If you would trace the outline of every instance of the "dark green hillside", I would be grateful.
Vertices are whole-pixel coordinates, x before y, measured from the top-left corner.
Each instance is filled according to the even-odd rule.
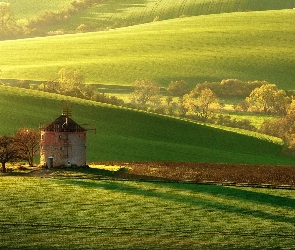
[[[244,163],[269,164],[291,164],[294,160],[281,154],[281,146],[267,141],[252,137],[179,120],[171,118],[102,105],[88,101],[84,101],[77,99],[70,99],[73,103],[73,119],[82,124],[96,124],[96,134],[90,131],[88,135],[88,161],[182,161]],[[61,101],[65,98],[62,96],[34,91],[24,90],[8,87],[0,87],[0,113],[1,119],[0,134],[13,133],[18,127],[27,126],[38,128],[39,123],[49,123],[61,113]]]

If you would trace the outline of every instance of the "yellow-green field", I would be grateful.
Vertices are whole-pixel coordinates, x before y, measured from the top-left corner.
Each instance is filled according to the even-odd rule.
[[[58,71],[64,67],[79,69],[85,75],[87,83],[100,83],[120,85],[131,85],[136,79],[147,78],[157,81],[165,87],[173,80],[187,80],[192,86],[200,82],[214,80],[218,81],[229,78],[235,78],[243,80],[266,80],[284,89],[294,89],[294,78],[295,52],[293,47],[295,23],[294,10],[277,11],[252,12],[212,15],[184,18],[129,27],[110,31],[18,40],[0,42],[0,64],[3,78],[32,79],[46,80],[56,77]]]
[[[1,248],[6,249],[174,249],[292,249],[295,243],[294,215],[294,190],[283,190],[248,188],[241,188],[205,185],[168,183],[151,183],[147,182],[59,178],[7,177],[0,177],[0,208],[3,213],[0,220],[0,230]]]

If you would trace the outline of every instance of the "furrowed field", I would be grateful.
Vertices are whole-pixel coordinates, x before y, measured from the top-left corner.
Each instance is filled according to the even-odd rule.
[[[188,16],[193,16],[214,14],[236,12],[273,10],[292,9],[295,5],[295,0],[262,0],[258,2],[255,0],[242,0],[238,1],[234,0],[182,0],[178,1],[168,0],[160,0],[156,1],[150,0],[127,0],[119,0],[115,1],[109,0],[104,0],[101,4],[97,4],[66,20],[60,24],[50,27],[57,30],[60,29],[75,30],[79,25],[84,24],[93,26],[100,30],[108,29],[140,24],[141,23],[149,23],[155,20],[159,21],[164,20]]]
[[[87,83],[100,83],[120,85],[131,85],[136,79],[147,78],[157,81],[165,87],[173,80],[185,80],[193,86],[197,83],[205,81],[218,81],[228,78],[237,78],[243,80],[266,80],[275,84],[284,89],[294,89],[294,76],[295,54],[293,46],[295,25],[294,20],[294,10],[284,10],[282,11],[273,11],[238,13],[211,15],[170,20],[107,31],[81,34],[0,42],[0,64],[3,78],[32,79],[46,80],[56,77],[58,71],[63,67],[79,69],[85,75]]]
[[[206,185],[132,181],[98,180],[58,177],[52,178],[15,177],[0,177],[0,207],[2,214],[0,221],[0,228],[1,248],[8,249],[293,249],[295,242],[295,214],[294,191],[284,190],[245,188]]]

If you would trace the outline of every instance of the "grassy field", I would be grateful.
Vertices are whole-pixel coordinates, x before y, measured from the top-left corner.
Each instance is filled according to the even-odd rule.
[[[26,19],[31,18],[43,12],[48,11],[56,11],[61,9],[70,5],[70,3],[74,0],[53,0],[47,1],[29,0],[6,0],[4,1],[11,4],[11,8],[14,14],[16,19]]]
[[[105,0],[102,4],[98,4],[76,15],[54,28],[57,29],[63,29],[74,30],[82,23],[94,26],[98,29],[103,29],[133,25],[151,22],[155,20],[163,20],[172,19],[185,16],[193,16],[214,14],[236,12],[273,10],[288,9],[292,9],[295,5],[295,0],[263,0],[259,1],[251,0],[242,0],[238,1],[234,0],[180,0],[176,1],[170,0],[160,0],[156,1],[152,0],[119,0],[115,1],[109,0]]]
[[[60,24],[57,28],[74,30],[82,23],[91,24],[95,25],[98,29],[104,29],[108,27],[127,25],[132,25],[142,23],[152,22],[156,17],[160,20],[164,20],[176,18],[183,16],[191,16],[224,13],[234,12],[291,9],[295,6],[295,0],[261,0],[258,2],[254,0],[242,0],[238,1],[232,0],[181,0],[177,1],[167,0],[161,0],[157,1],[149,0],[104,0],[102,4],[96,4],[82,12],[68,19]],[[5,2],[11,3],[11,7],[15,15],[16,19],[21,19],[23,20],[31,18],[45,11],[57,11],[65,7],[68,7],[73,0],[53,0],[45,2],[41,2],[36,0],[6,0]]]
[[[102,32],[80,34],[0,42],[0,62],[2,74],[2,78],[35,79],[47,80],[56,76],[58,71],[63,67],[80,69],[85,76],[88,83],[101,83],[123,85],[131,85],[136,79],[145,78],[150,78],[167,87],[171,80],[185,79],[193,86],[198,82],[236,78],[243,80],[266,80],[284,89],[294,89],[294,64],[295,52],[293,47],[294,35],[294,10],[253,12],[212,15],[178,19],[141,25]]]
[[[3,212],[0,221],[0,247],[4,249],[174,249],[293,249],[295,242],[294,218],[295,214],[294,191],[288,190],[261,189],[189,184],[165,183],[156,183],[129,181],[99,180],[62,178],[0,177],[0,208]]]
[[[283,154],[281,146],[278,141],[274,141],[270,138],[259,135],[248,136],[245,131],[233,132],[172,118],[104,105],[97,103],[73,98],[69,98],[73,103],[73,118],[80,124],[94,124],[97,132],[89,131],[87,161],[168,161],[241,163],[266,164],[293,165],[294,159]],[[0,87],[0,113],[2,118],[0,126],[0,134],[14,133],[20,127],[26,126],[37,128],[40,123],[48,123],[55,119],[61,112],[62,102],[65,98],[64,96],[9,87]]]

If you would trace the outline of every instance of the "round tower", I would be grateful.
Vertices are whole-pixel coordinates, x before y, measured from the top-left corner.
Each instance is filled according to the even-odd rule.
[[[67,110],[66,114],[62,114],[49,124],[40,127],[41,140],[40,143],[40,162],[41,166],[50,167],[86,167],[86,130],[70,118]]]

